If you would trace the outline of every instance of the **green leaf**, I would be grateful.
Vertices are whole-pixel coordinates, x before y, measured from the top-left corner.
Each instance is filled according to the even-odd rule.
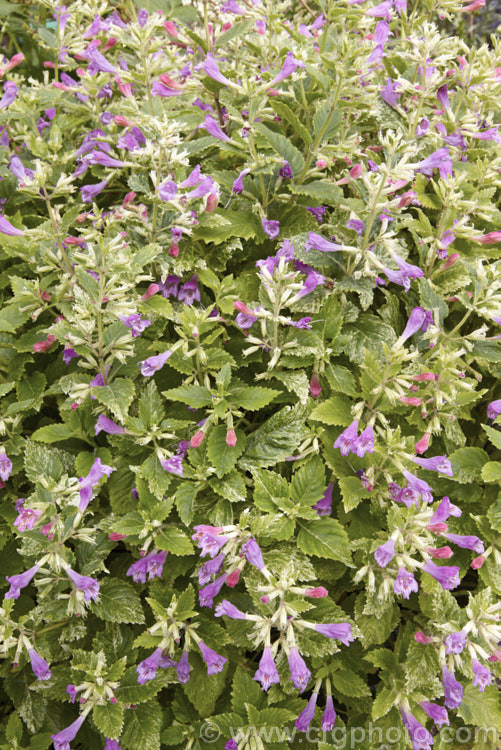
[[[300,185],[296,185],[292,183],[289,186],[289,191],[294,194],[303,195],[314,199],[321,203],[329,205],[338,205],[343,195],[341,188],[332,183],[320,180]]]
[[[243,713],[245,710],[245,705],[250,704],[258,708],[262,708],[266,704],[266,700],[259,685],[248,672],[239,665],[236,670],[233,678],[231,694],[231,709],[236,713]]]
[[[0,311],[0,332],[4,331],[13,333],[29,319],[32,311],[30,308],[21,310],[18,303],[13,303],[15,304],[5,305]]]
[[[262,510],[270,512],[275,512],[277,508],[277,501],[281,500],[288,500],[290,496],[290,489],[287,481],[277,473],[262,469],[258,470],[253,470],[254,486],[254,504]]]
[[[370,492],[365,488],[362,485],[359,477],[350,476],[344,477],[338,479],[343,499],[343,504],[346,512],[349,512],[358,506],[362,499],[370,497]]]
[[[92,393],[98,401],[109,408],[115,417],[116,417],[123,423],[126,419],[129,407],[134,397],[134,386],[131,380],[123,378],[116,378],[110,385],[94,387],[91,388]]]
[[[273,97],[269,102],[269,104],[273,110],[278,115],[285,119],[291,126],[295,132],[303,141],[307,146],[311,144],[312,138],[307,128],[303,125],[295,112],[285,103]]]
[[[340,561],[350,566],[351,564],[351,555],[348,536],[343,526],[335,519],[328,517],[323,517],[316,520],[306,522],[298,521],[299,529],[297,540],[298,547],[304,552],[309,555]]]
[[[492,525],[492,528],[496,531],[501,532],[501,497],[498,497],[497,501],[490,507],[487,513],[487,516]],[[499,464],[499,474],[501,477],[501,464]]]
[[[157,455],[153,453],[143,464],[141,468],[141,474],[148,484],[150,490],[159,500],[163,499],[166,491],[171,481],[171,475],[163,468]]]
[[[273,373],[272,377],[278,380],[285,385],[288,391],[294,393],[298,396],[300,403],[305,404],[307,403],[310,396],[309,385],[309,380],[305,372],[301,370],[302,371],[278,371]]]
[[[305,164],[304,159],[300,151],[293,145],[289,139],[273,130],[262,123],[254,123],[255,129],[268,140],[272,147],[283,159],[289,163],[293,175],[297,175],[301,173]]]
[[[304,423],[306,416],[306,407],[299,405],[292,408],[288,406],[284,407],[248,436],[246,450],[239,462],[246,469],[272,466],[290,456],[303,440],[307,433]]]
[[[176,556],[191,555],[194,551],[193,546],[191,541],[185,533],[179,529],[171,526],[164,529],[157,533],[155,543],[158,549],[167,551]]]
[[[331,674],[331,678],[334,688],[343,694],[350,697],[367,697],[372,695],[365,679],[351,670],[349,669],[340,669]]]
[[[242,474],[237,471],[232,471],[231,473],[226,475],[222,478],[213,478],[209,479],[209,485],[216,493],[222,496],[231,502],[245,502],[247,498],[246,485]]]
[[[348,396],[356,396],[358,392],[355,379],[350,371],[345,367],[338,365],[329,364],[325,372],[327,378],[332,389]]]
[[[202,483],[195,482],[183,481],[176,490],[175,499],[176,506],[180,518],[183,524],[190,525],[193,517],[193,507],[196,496],[202,487]]]
[[[501,449],[501,430],[496,429],[486,425],[482,425],[482,429],[485,431],[488,436],[490,441],[496,448]]]
[[[112,739],[118,739],[121,733],[124,720],[124,710],[123,705],[119,702],[114,703],[108,702],[106,704],[96,706],[93,711],[92,717],[96,726],[105,737]]]
[[[245,450],[246,440],[244,432],[240,429],[235,430],[237,438],[236,445],[232,447],[228,446],[226,442],[227,427],[224,425],[218,425],[210,431],[207,443],[207,452],[210,463],[216,470],[216,474],[220,478],[232,470],[239,458]]]
[[[29,376],[24,375],[22,379],[18,382],[16,390],[19,401],[26,401],[31,402],[31,408],[39,409],[41,407],[43,400],[43,395],[46,385],[46,378],[42,372],[35,372]]]
[[[497,482],[495,483],[501,482],[501,462],[486,462],[482,468],[481,475],[484,482]]]
[[[155,701],[149,701],[139,705],[134,709],[127,711],[126,715],[124,731],[120,740],[120,745],[127,750],[160,750],[160,731],[162,727],[162,711],[160,705]]]
[[[52,443],[66,440],[78,436],[74,434],[74,430],[68,425],[63,423],[55,423],[57,424],[52,424],[41,427],[34,432],[31,439],[44,443]]]
[[[192,668],[190,681],[183,686],[183,690],[195,708],[199,715],[203,718],[211,716],[213,714],[217,699],[221,694],[225,686],[225,678],[223,673],[218,673],[209,676],[207,673],[207,668],[199,653],[190,653],[190,661]]]
[[[139,596],[132,584],[122,580],[114,578],[106,578],[100,584],[99,598],[93,605],[92,609],[96,615],[102,619],[110,622],[125,623],[144,623],[144,615]]]
[[[202,386],[192,385],[188,385],[175,388],[162,392],[162,393],[169,401],[178,401],[186,404],[194,408],[200,408],[212,404],[213,399],[211,393],[208,388]]]
[[[323,462],[317,455],[315,457],[302,466],[294,473],[291,483],[291,498],[297,503],[311,507],[321,499],[326,489],[325,471]]]
[[[57,482],[60,478],[63,472],[64,463],[61,460],[61,454],[55,450],[28,440],[26,444],[24,458],[25,469],[27,477],[30,481],[35,483],[45,476],[50,478]]]
[[[474,447],[465,447],[457,450],[449,456],[452,466],[455,481],[461,483],[469,483],[477,480],[481,477],[483,465],[488,461],[488,456],[486,452],[480,448]]]
[[[233,24],[230,29],[220,34],[216,39],[216,47],[222,46],[239,37],[245,38],[249,31],[254,27],[254,20],[248,20],[246,21],[241,21]]]
[[[332,103],[328,100],[317,108],[313,121],[314,130],[318,145],[325,141],[329,140],[340,126],[342,121],[342,111],[334,111]]]
[[[144,391],[139,398],[138,407],[139,417],[147,429],[155,425],[159,425],[164,417],[164,409],[162,400],[159,394],[154,380],[150,380]]]
[[[379,719],[386,715],[396,703],[398,700],[398,692],[397,688],[390,688],[383,686],[377,694],[372,705],[372,716],[373,720]]]
[[[467,684],[464,690],[464,695],[462,703],[458,710],[458,715],[464,720],[466,724],[493,730],[498,734],[501,733],[501,710],[499,702],[499,690],[494,686],[487,687],[483,693],[471,684]]]
[[[397,337],[392,327],[383,322],[379,317],[369,313],[364,313],[359,316],[354,324],[345,327],[345,332],[338,338],[343,339],[345,352],[352,361],[357,364],[362,364],[364,360],[364,349],[371,351],[379,362],[383,362],[385,358],[383,343],[391,347],[395,342]]]
[[[351,414],[352,401],[348,398],[340,394],[335,394],[325,401],[319,404],[310,414],[309,419],[321,422],[328,425],[347,426],[353,421]]]
[[[268,405],[281,392],[270,388],[260,387],[247,387],[232,393],[231,400],[237,407],[247,410],[254,411],[261,409]]]
[[[253,239],[261,235],[262,231],[261,225],[257,217],[249,211],[239,211],[225,210],[224,214],[214,213],[210,214],[211,219],[209,224],[205,224],[201,220],[193,235],[194,240],[200,239],[218,246],[232,237],[238,237],[246,240]],[[216,222],[213,217],[217,217],[220,221]],[[214,139],[210,139],[213,143]]]

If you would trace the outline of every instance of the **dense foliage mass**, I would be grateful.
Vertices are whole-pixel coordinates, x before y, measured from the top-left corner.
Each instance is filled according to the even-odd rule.
[[[484,0],[302,0],[296,3],[265,0],[207,0],[137,9],[91,0],[68,2],[12,13],[11,45],[1,67],[0,144],[0,535],[3,600],[0,617],[3,664],[1,747],[109,750],[300,748],[498,748],[501,723],[496,677],[500,677],[501,395],[495,385],[501,373],[500,142],[501,49],[496,37],[475,45],[471,22]],[[34,42],[16,51],[20,33]],[[7,31],[10,10],[1,5]]]

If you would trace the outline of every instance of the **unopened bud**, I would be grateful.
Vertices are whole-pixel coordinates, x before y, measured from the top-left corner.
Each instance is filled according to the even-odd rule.
[[[309,388],[311,395],[316,398],[321,394],[322,390],[319,379],[318,373],[313,373],[310,381]]]
[[[481,568],[485,561],[485,556],[481,555],[472,560],[471,564],[471,568],[475,570]]]
[[[431,637],[426,636],[422,631],[418,631],[414,634],[414,638],[416,642],[424,644],[428,644],[432,642],[433,642],[433,638]]]
[[[230,447],[235,447],[235,446],[237,442],[237,437],[235,432],[233,428],[229,428],[227,431],[226,438],[226,444]]]
[[[415,445],[415,449],[416,453],[421,454],[425,452],[428,449],[431,435],[427,431],[423,436]]]
[[[401,396],[399,400],[403,403],[407,405],[418,406],[421,404],[421,399],[416,397],[407,397]]]
[[[218,205],[219,201],[219,195],[215,193],[210,193],[207,199],[205,211],[207,213],[211,213],[215,211]]]
[[[178,257],[179,253],[179,247],[177,243],[172,243],[168,251],[169,255],[174,258]]]
[[[307,589],[305,592],[305,596],[312,598],[324,598],[329,595],[328,594],[328,590],[323,587],[318,587],[311,589]]]
[[[194,448],[199,447],[201,444],[205,436],[205,434],[202,430],[198,430],[192,437],[190,441],[190,446]]]
[[[150,284],[146,291],[142,296],[141,299],[142,301],[146,301],[148,300],[156,294],[159,290],[159,285],[155,283],[151,283],[153,284]]]
[[[240,570],[241,569],[237,568],[227,575],[226,580],[226,585],[232,588],[238,583],[240,576]]]

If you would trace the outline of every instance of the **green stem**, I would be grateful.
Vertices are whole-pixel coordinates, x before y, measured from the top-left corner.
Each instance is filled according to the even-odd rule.
[[[61,239],[58,227],[49,198],[46,194],[46,188],[42,187],[45,200],[50,219],[57,244],[62,256],[68,272],[73,276],[75,273]]]

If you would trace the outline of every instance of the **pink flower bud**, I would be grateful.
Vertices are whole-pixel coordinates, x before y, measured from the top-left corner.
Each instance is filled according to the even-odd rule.
[[[312,598],[324,598],[329,595],[328,594],[328,590],[323,587],[318,587],[311,589],[307,589],[305,592],[305,596]]]
[[[51,69],[55,69],[55,64],[51,61],[44,61],[43,66],[44,68]]]
[[[238,312],[243,313],[249,315],[253,315],[253,313],[243,302],[239,301],[234,301],[233,306]]]
[[[142,295],[141,299],[142,301],[146,301],[148,300],[156,294],[159,290],[159,285],[155,283],[151,283],[145,293]]]
[[[433,638],[431,637],[426,636],[422,631],[418,631],[414,634],[414,638],[416,642],[424,644],[428,644],[432,642],[433,642]]]
[[[460,257],[459,253],[451,253],[453,254],[449,255],[441,270],[445,270],[451,267]]]
[[[159,76],[159,81],[169,88],[174,90],[183,91],[183,86],[173,80],[165,73],[164,73]]]
[[[113,119],[114,123],[120,126],[125,127],[131,127],[136,126],[136,122],[132,121],[121,115],[117,115],[113,117]]]
[[[227,575],[226,580],[226,585],[232,588],[238,583],[240,576],[240,570],[241,569],[237,568]]]
[[[232,26],[233,25],[229,22],[225,22],[222,27],[222,31],[225,32],[229,30]]]
[[[48,351],[56,339],[55,336],[48,334],[46,341],[38,342],[33,345],[33,352],[43,352]]]
[[[261,597],[260,600],[263,603],[269,603],[270,600],[268,596],[264,595],[266,596]]]
[[[218,205],[219,201],[219,195],[215,193],[210,193],[207,199],[205,211],[207,213],[211,213],[215,211]]]
[[[425,433],[421,439],[415,444],[415,449],[416,453],[421,454],[425,452],[428,449],[431,435],[429,433]]]
[[[67,245],[81,245],[86,243],[85,239],[80,237],[70,236],[68,236],[64,238],[63,243]]]
[[[320,159],[316,161],[316,167],[319,169],[325,169],[327,166],[327,161],[323,160],[324,159]]]
[[[485,0],[472,0],[474,1],[460,9],[460,12],[472,12],[481,8],[485,6]]]
[[[413,379],[417,381],[431,381],[435,379],[435,377],[434,373],[430,372],[427,372],[413,376]]]
[[[227,430],[226,439],[226,443],[229,447],[233,447],[236,445],[237,439],[234,429],[230,428]]]
[[[133,202],[136,196],[136,192],[132,191],[126,194],[123,201],[122,206],[125,206]]]
[[[399,400],[403,403],[407,405],[418,406],[421,404],[421,399],[420,399],[416,397],[407,397],[401,396]]]
[[[268,96],[277,96],[279,95],[279,91],[273,88],[271,88],[265,91]]]
[[[202,430],[198,430],[192,437],[190,441],[190,446],[194,448],[199,447],[201,444],[205,436],[205,434]]]
[[[115,704],[117,703],[117,700],[113,695],[110,699],[110,703]]]
[[[471,564],[471,568],[475,570],[481,568],[485,561],[485,556],[481,555],[472,560]]]
[[[453,550],[448,546],[440,548],[432,548],[430,547],[426,549],[427,553],[432,557],[436,559],[449,559],[453,554]]]
[[[501,663],[501,651],[498,649],[496,649],[493,654],[489,657],[489,661],[493,662],[500,661]]]
[[[47,292],[43,291],[40,295],[42,300],[45,301],[50,301],[51,297],[51,295]]]
[[[169,36],[176,38],[178,37],[178,31],[176,26],[173,22],[169,21],[165,21],[163,25],[165,29]]]
[[[179,248],[178,244],[174,242],[175,243],[172,243],[168,251],[169,255],[174,258],[178,257],[179,253]]]
[[[113,532],[109,534],[109,539],[112,541],[119,541],[122,539],[126,538],[127,535],[116,532]]]
[[[118,40],[114,37],[110,37],[105,43],[105,44],[103,48],[103,53],[107,51],[116,45],[117,41]]]
[[[309,386],[310,393],[313,397],[317,397],[321,394],[322,388],[319,379],[318,374],[314,372],[312,375]]]
[[[433,524],[428,524],[426,527],[427,529],[436,533],[439,533],[447,531],[448,527],[449,526],[445,523],[437,523]]]
[[[79,403],[77,402],[73,402],[71,405],[71,409],[74,410],[78,408],[79,407]]]
[[[473,240],[480,243],[489,245],[501,242],[501,231],[493,231],[481,236],[477,237],[472,237]]]
[[[414,199],[415,199],[416,195],[415,191],[410,190],[401,195],[398,207],[401,208],[405,207],[411,204]]]
[[[362,165],[360,164],[356,164],[351,168],[349,173],[351,178],[355,180],[359,178],[362,172]]]

